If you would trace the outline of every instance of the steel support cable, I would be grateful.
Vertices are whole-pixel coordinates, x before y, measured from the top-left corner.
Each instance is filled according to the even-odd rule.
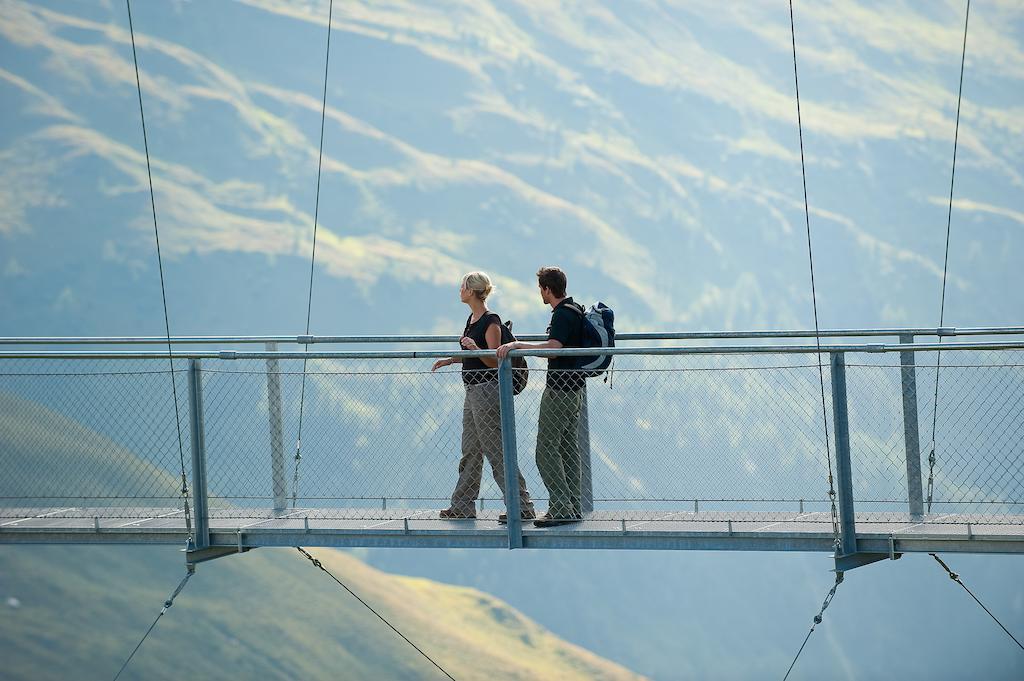
[[[806,169],[802,130],[795,34],[792,0],[788,1],[789,8],[795,91],[801,164],[801,171],[806,231],[815,332],[823,422],[828,473],[829,497],[831,504],[831,518],[833,533],[833,543],[836,556],[840,550],[839,525],[831,457],[830,442],[828,433],[827,410],[825,395],[819,328],[816,300],[816,293],[806,177]],[[844,576],[843,572],[836,570],[835,581],[825,598],[818,614],[813,619],[812,625],[784,677],[784,681],[788,678],[814,630],[822,621],[824,612],[830,604]]]
[[[123,664],[113,679],[115,681],[120,677],[137,652],[153,630],[160,619],[169,609],[173,604],[174,600],[184,588],[191,577],[194,573],[194,568],[189,567],[188,571],[177,587],[165,602],[162,608],[143,636]]]
[[[126,0],[129,25],[142,129],[152,216],[154,228],[163,311],[167,341],[168,360],[170,370],[179,456],[181,471],[181,493],[189,546],[194,545],[190,510],[188,500],[189,493],[183,451],[179,409],[172,352],[166,291],[155,203],[155,197],[145,121],[141,86],[131,10],[131,0]]]
[[[838,587],[842,582],[844,577],[844,573],[837,570],[834,584],[826,596],[819,612],[813,619],[812,625],[784,677],[783,681],[787,680],[798,659],[805,647],[811,635],[814,631],[817,625],[821,623],[823,619],[823,615],[834,597]]]
[[[819,378],[828,471],[829,497],[831,501],[831,516],[835,551],[837,555],[840,549],[839,525],[833,474],[831,463],[830,441],[828,432],[827,413],[824,385],[818,317],[816,301],[816,293],[810,225],[805,162],[800,104],[794,22],[792,0],[789,0],[789,7],[796,102],[801,165],[803,196],[812,299]]]
[[[934,553],[928,554],[946,571],[950,578],[962,587],[974,600],[1003,630],[1023,651],[1024,646],[1002,623],[975,595],[960,579],[958,573],[952,571],[946,563]]]
[[[952,205],[955,177],[955,169],[958,141],[958,132],[964,70],[970,6],[970,0],[967,0],[966,6],[960,71],[955,126],[950,188],[948,205],[946,238],[940,306],[940,314],[939,327],[942,327],[944,320],[944,307],[947,278]],[[941,349],[937,353],[934,394],[932,432],[930,453],[928,458],[929,466],[929,472],[927,484],[927,512],[931,512],[933,497],[934,471],[936,446],[937,407],[939,387],[939,377],[941,365]],[[943,337],[939,334],[937,342],[942,343]]]
[[[318,222],[319,197],[321,180],[322,160],[325,120],[332,16],[333,12],[333,0],[330,0],[328,19],[321,122],[314,214],[314,223],[307,306],[306,333],[307,337],[310,331],[311,309],[315,262],[316,242]],[[300,404],[296,451],[294,462],[292,494],[292,508],[296,505],[301,457],[301,451],[307,359],[303,358],[302,375],[300,393]]]
[[[345,584],[332,573],[323,566],[321,562],[301,547],[295,547],[299,552],[316,567],[327,574],[361,604],[372,613],[407,643],[411,646],[422,656],[430,662],[449,679],[455,681],[454,677],[395,627],[376,610],[354,592]]]

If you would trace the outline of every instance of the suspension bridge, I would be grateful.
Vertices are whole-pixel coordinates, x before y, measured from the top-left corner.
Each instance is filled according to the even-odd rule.
[[[457,372],[430,372],[429,364],[457,339],[437,336],[280,336],[172,338],[176,396],[170,399],[171,375],[166,353],[145,348],[167,338],[0,338],[0,391],[9,396],[0,436],[11,453],[0,509],[0,542],[181,544],[189,534],[188,561],[195,562],[265,546],[673,549],[834,552],[838,571],[909,552],[1021,553],[1024,549],[1024,399],[1024,327],[820,330],[824,361],[827,412],[821,413],[817,391],[817,347],[801,342],[815,331],[621,334],[610,384],[591,379],[579,435],[586,519],[569,527],[539,528],[519,521],[518,495],[508,487],[521,471],[535,495],[545,490],[531,461],[544,372],[533,357],[588,352],[580,350],[515,351],[535,363],[526,391],[514,397],[507,361],[498,366],[506,490],[484,485],[476,519],[440,519],[458,470],[462,388]],[[84,428],[67,423],[69,418],[92,429],[110,456],[74,461]],[[176,417],[181,423],[187,511],[172,480],[177,476]],[[300,390],[306,415],[300,458],[287,453],[285,443],[297,440]],[[382,350],[281,350],[286,343],[304,347],[359,343]],[[509,500],[510,523],[497,523],[503,496]],[[836,498],[830,498],[829,470],[834,471]],[[930,400],[932,380],[938,380],[939,399]],[[822,434],[833,443],[828,456]]]

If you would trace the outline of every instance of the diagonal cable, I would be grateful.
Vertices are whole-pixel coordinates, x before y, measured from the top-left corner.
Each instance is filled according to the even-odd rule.
[[[314,557],[301,547],[295,547],[299,552],[308,559],[311,563],[329,576],[338,584],[400,637],[416,650],[420,654],[430,662],[448,678],[455,681],[453,676],[449,673],[414,643],[403,634],[378,612],[332,573],[324,567],[320,561]]]
[[[835,548],[837,555],[840,547],[838,516],[836,505],[836,492],[834,487],[827,417],[827,412],[821,356],[821,349],[816,298],[816,294],[808,199],[799,91],[795,34],[792,0],[789,0],[789,7],[795,88],[802,177],[803,196],[812,298],[820,389],[823,418],[823,424],[828,472],[829,495],[831,502],[831,511]]]
[[[958,573],[952,571],[947,564],[934,553],[930,553],[931,557],[948,573],[949,577],[963,588],[974,600],[1003,630],[1023,651],[1024,646],[1002,623],[975,595],[960,579]]]
[[[834,584],[826,596],[819,612],[813,619],[812,625],[784,677],[783,681],[787,680],[796,663],[803,651],[811,635],[814,631],[817,625],[823,621],[823,615],[825,611],[829,606],[835,595],[838,587],[843,581],[844,573],[837,570]]]
[[[319,202],[326,106],[332,16],[333,12],[333,0],[329,4],[329,15],[327,25],[327,37],[320,136],[314,214],[314,226],[309,280],[305,334],[309,335],[314,274]],[[307,359],[303,357],[303,364],[300,395],[300,404],[296,452],[294,459],[294,465],[292,495],[292,507],[295,507],[298,492],[299,470],[301,459],[301,445],[304,409],[304,396],[305,392]]]
[[[163,311],[167,341],[167,352],[171,378],[181,475],[181,491],[187,532],[190,545],[192,541],[192,529],[190,511],[188,501],[188,488],[183,451],[181,427],[172,352],[166,291],[155,203],[155,197],[145,121],[141,86],[131,10],[131,0],[126,0],[140,112],[146,161],[146,165],[156,245]]]
[[[951,226],[951,216],[955,177],[955,169],[958,141],[958,131],[961,102],[970,6],[970,0],[967,0],[966,7],[958,93],[951,175],[947,220],[943,273],[941,294],[939,327],[943,327],[944,319],[944,311]],[[939,376],[941,365],[941,349],[937,354],[935,380],[931,448],[929,455],[929,474],[927,484],[927,512],[931,512],[933,497],[934,469],[936,458],[936,441],[937,407],[939,387]],[[943,336],[939,334],[937,342],[942,343]]]
[[[169,609],[173,604],[174,600],[184,588],[194,572],[193,568],[189,568],[189,570],[169,598],[165,601],[163,606],[159,613],[121,667],[113,679],[115,681],[120,677],[137,652],[153,630],[160,619]]]

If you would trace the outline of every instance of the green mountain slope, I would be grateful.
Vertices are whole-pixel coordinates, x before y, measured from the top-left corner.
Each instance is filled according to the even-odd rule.
[[[164,442],[166,451],[148,453],[143,457],[74,419],[27,399],[0,390],[0,447],[5,473],[0,479],[0,495],[6,504],[14,506],[59,504],[63,497],[66,506],[85,505],[107,505],[115,502],[108,497],[133,497],[132,503],[138,506],[153,505],[176,506],[180,498],[179,481],[169,471],[171,465],[179,465],[176,452],[169,449],[173,433],[169,431],[170,437],[150,437],[150,447],[156,439]],[[84,411],[89,405],[67,400],[62,403],[63,409]]]
[[[294,550],[261,550],[203,565],[137,655],[124,678],[153,679],[205,678],[316,679],[436,679],[441,673]],[[0,550],[0,616],[0,677],[11,679],[111,678],[183,573],[179,554],[170,549],[132,548],[4,546]],[[640,677],[579,647],[564,642],[501,601],[475,589],[449,586],[423,579],[393,576],[369,567],[354,557],[337,551],[317,551],[322,562],[458,679],[628,679]]]
[[[188,587],[137,656],[124,679],[245,678],[434,679],[441,674],[295,550],[261,550],[201,565]],[[181,553],[175,548],[31,546],[0,545],[0,679],[110,678],[141,635],[184,570]],[[316,553],[325,565],[459,679],[617,679],[638,678],[627,670],[555,636],[503,602],[476,589],[449,586],[430,580],[390,575],[370,567],[346,552],[322,550]],[[124,489],[134,476],[143,475],[157,494],[174,494],[174,476],[144,462],[103,435],[35,403],[0,393],[0,454],[9,474],[1,489],[6,494],[65,494],[68,482],[78,480],[97,496]]]

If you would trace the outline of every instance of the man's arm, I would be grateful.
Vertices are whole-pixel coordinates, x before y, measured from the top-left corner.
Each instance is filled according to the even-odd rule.
[[[532,343],[517,341],[499,346],[496,351],[497,357],[500,359],[504,358],[510,351],[515,350],[555,349],[560,349],[565,346],[559,341],[554,339],[550,339],[546,341],[538,343]]]

